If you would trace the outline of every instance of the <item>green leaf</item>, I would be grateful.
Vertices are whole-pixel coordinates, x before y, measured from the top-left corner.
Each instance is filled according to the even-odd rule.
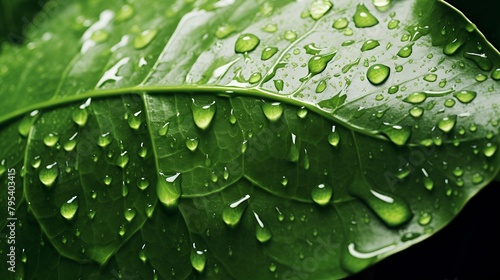
[[[106,1],[77,1],[69,3],[54,0],[45,8],[56,12],[28,33],[29,40],[22,46],[4,45],[0,58],[0,135],[0,178],[2,186],[16,184],[13,216],[17,216],[16,275],[4,270],[1,277],[92,278],[164,278],[249,279],[256,275],[263,279],[343,278],[429,237],[450,222],[473,195],[494,178],[499,170],[498,141],[499,112],[496,103],[500,77],[500,55],[468,20],[445,2],[432,0],[390,1],[200,1],[113,3]],[[10,247],[7,239],[2,244],[2,262],[8,262]],[[1,192],[0,203],[6,206],[13,192]],[[0,224],[4,232],[10,233],[8,213]]]

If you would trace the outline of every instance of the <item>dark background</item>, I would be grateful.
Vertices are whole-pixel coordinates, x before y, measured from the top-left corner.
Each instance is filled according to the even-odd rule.
[[[496,228],[500,220],[500,211],[495,205],[500,202],[500,183],[493,182],[482,190],[470,201],[459,215],[445,228],[428,239],[388,258],[376,265],[348,279],[352,280],[391,279],[459,280],[472,279],[476,280],[489,279],[500,279],[500,230]],[[500,0],[449,0],[448,2],[457,8],[469,18],[496,48],[500,50]]]
[[[500,183],[494,182],[489,185],[470,201],[459,215],[445,228],[430,238],[390,257],[376,265],[348,279],[351,280],[388,279],[424,279],[457,280],[472,279],[476,280],[487,279],[500,279],[500,231],[496,230],[496,225],[499,221],[500,211],[495,205],[500,202]],[[22,30],[40,7],[47,0],[0,0],[0,42],[9,41],[18,43],[22,42]],[[465,14],[483,33],[496,48],[500,50],[500,0],[449,0],[449,2]]]

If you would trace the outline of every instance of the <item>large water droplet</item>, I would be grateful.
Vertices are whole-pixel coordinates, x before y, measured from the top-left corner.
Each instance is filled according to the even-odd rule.
[[[291,30],[287,30],[286,32],[285,30],[284,36],[283,34],[285,40],[292,42],[296,40],[297,36],[297,34],[295,32]]]
[[[277,91],[279,92],[283,91],[284,85],[284,84],[283,80],[279,79],[278,80],[274,80],[274,84]]]
[[[379,22],[369,11],[364,4],[361,3],[357,5],[355,15],[354,13],[353,20],[354,22],[356,27],[361,28],[371,27],[375,25]]]
[[[123,151],[117,158],[115,164],[116,162],[116,165],[122,168],[125,168],[129,161],[129,156],[127,151]]]
[[[159,129],[158,134],[161,136],[165,136],[167,133],[169,128],[170,122],[167,122]]]
[[[76,147],[77,141],[78,132],[76,132],[69,138],[67,142],[65,142],[63,146],[64,150],[69,152],[73,150]]]
[[[77,196],[74,196],[65,203],[60,207],[60,213],[65,219],[69,220],[73,219],[77,211],[79,206],[78,203]]]
[[[487,157],[491,157],[495,154],[497,149],[497,145],[493,143],[487,143],[485,147],[483,149],[483,154]]]
[[[379,85],[385,82],[388,78],[390,74],[390,69],[388,66],[381,64],[375,64],[371,66],[370,66],[368,70],[367,71],[367,79],[374,85]]]
[[[335,20],[332,26],[333,27],[336,29],[342,29],[348,26],[348,21],[347,19],[343,17],[344,18],[339,18]]]
[[[268,241],[272,238],[272,234],[270,231],[264,224],[257,213],[253,212],[256,222],[256,237],[259,242],[264,243]]]
[[[191,250],[190,258],[191,264],[195,270],[196,270],[199,272],[203,272],[205,268],[206,263],[206,259],[205,252],[200,250],[196,250],[196,248],[193,248],[192,252]]]
[[[263,101],[261,106],[264,114],[268,120],[273,122],[278,120],[282,115],[284,109],[283,105],[279,102],[269,102]]]
[[[499,81],[500,79],[500,68],[498,68],[494,70],[491,75],[492,79],[497,80],[495,81]]]
[[[483,53],[479,53],[465,52],[464,55],[464,57],[473,61],[474,61],[479,68],[485,71],[490,71],[492,68],[492,61]]]
[[[38,110],[34,110],[36,111],[33,111],[29,114],[24,117],[20,122],[18,127],[18,131],[21,136],[27,137],[30,131],[32,126],[37,119],[39,115],[39,111]]]
[[[444,54],[449,55],[453,55],[464,43],[464,41],[458,38],[455,38],[452,42],[448,43],[443,49]]]
[[[72,115],[72,118],[75,123],[81,127],[82,127],[86,124],[88,117],[88,113],[86,108],[84,107],[85,108],[81,108],[74,111]]]
[[[327,66],[327,65],[333,58],[335,56],[337,52],[335,51],[330,53],[322,55],[315,55],[309,60],[308,65],[309,71],[309,75],[313,76],[318,74],[324,71]]]
[[[313,19],[317,20],[324,16],[331,8],[334,5],[328,0],[315,0],[311,5],[309,9],[310,15]]]
[[[150,30],[145,30],[135,37],[133,44],[134,48],[138,50],[147,47],[157,35],[159,30],[155,29],[148,29]]]
[[[409,57],[412,53],[412,51],[413,43],[410,44],[405,46],[401,48],[397,54],[400,57],[405,58]]]
[[[236,53],[245,53],[253,51],[259,44],[260,43],[260,39],[256,36],[252,34],[242,34],[236,41],[234,49]]]
[[[194,98],[192,100],[192,107],[191,105],[193,119],[197,127],[198,127],[203,130],[207,129],[211,123],[216,111],[215,101],[212,102],[208,104],[201,105],[197,104]]]
[[[222,218],[225,224],[231,227],[235,227],[239,222],[246,208],[246,203],[243,202],[247,201],[250,197],[251,196],[247,194],[247,195],[225,207],[224,208],[222,212]]]
[[[333,193],[333,189],[329,186],[327,186],[324,184],[320,184],[314,188],[311,193],[311,196],[314,202],[322,206],[327,205],[330,201]]]
[[[180,197],[181,193],[180,186],[180,173],[177,173],[171,176],[167,177],[161,172],[158,178],[157,189],[157,194],[158,198],[167,208],[171,208],[177,206],[177,202]]]
[[[320,53],[321,51],[321,49],[317,47],[316,47],[314,43],[311,43],[304,46],[304,50],[305,49],[307,54],[314,55],[316,55]]]
[[[185,143],[187,148],[191,151],[193,152],[197,149],[199,142],[200,141],[196,138],[188,138]]]
[[[142,111],[139,111],[129,116],[127,122],[128,120],[129,127],[135,130],[139,129],[142,122],[141,117],[141,115]]]
[[[304,107],[300,107],[297,111],[297,115],[300,119],[304,119],[307,115],[308,114],[308,110]]]
[[[261,56],[261,60],[267,60],[274,56],[278,51],[278,48],[274,47],[266,47],[263,51]]]
[[[50,187],[53,185],[59,174],[59,170],[57,166],[57,162],[52,164],[48,165],[43,169],[41,170],[39,174],[39,178],[42,183],[43,184],[48,187]]]
[[[432,220],[432,216],[428,213],[427,212],[423,212],[422,214],[421,212],[419,219],[418,218],[418,223],[422,226],[428,225],[431,221]]]
[[[413,107],[413,108],[409,110],[410,115],[413,117],[417,118],[421,116],[422,116],[422,115],[424,111],[424,109],[420,107]]]
[[[292,133],[291,136],[292,143],[290,149],[288,153],[288,161],[293,162],[298,162],[299,158],[299,149],[296,143],[296,135]]]
[[[134,8],[129,4],[125,4],[119,9],[116,15],[115,20],[118,22],[122,22],[127,20],[131,18],[134,14]]]
[[[59,135],[58,134],[54,132],[55,133],[50,133],[46,136],[45,136],[43,140],[44,144],[48,147],[53,147],[57,143],[59,139]]]
[[[465,104],[469,103],[475,99],[477,95],[477,93],[473,91],[461,90],[463,91],[456,92],[453,94],[455,98],[457,98],[460,102]]]
[[[444,132],[449,132],[454,128],[456,121],[456,116],[452,116],[448,117],[445,117],[439,121],[438,126],[438,128]]]
[[[406,126],[392,125],[385,123],[384,124],[380,130],[382,133],[389,137],[390,140],[395,144],[401,146],[405,144],[408,140],[410,138],[411,132],[411,127]]]
[[[104,133],[99,136],[97,143],[99,146],[104,148],[105,147],[111,143],[112,139],[111,135],[108,131],[107,133]]]

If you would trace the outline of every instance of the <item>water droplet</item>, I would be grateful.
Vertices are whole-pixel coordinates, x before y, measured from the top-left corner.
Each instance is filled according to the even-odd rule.
[[[269,102],[263,101],[261,106],[264,114],[269,121],[273,122],[278,120],[282,115],[284,109],[283,105],[279,102]]]
[[[48,135],[44,137],[43,141],[46,146],[48,147],[52,147],[57,143],[59,139],[59,135],[56,133],[49,133]]]
[[[424,177],[423,180],[424,186],[427,190],[431,191],[433,189],[434,185],[434,184],[433,180],[428,177]]]
[[[226,166],[225,168],[224,166],[223,177],[224,180],[228,180],[229,176],[230,175],[228,170]]]
[[[427,97],[427,94],[423,92],[415,92],[411,94],[404,99],[402,100],[408,103],[415,104],[419,104],[425,101]]]
[[[97,143],[99,146],[104,148],[105,147],[110,144],[112,140],[111,135],[108,131],[107,133],[101,134],[98,139]]]
[[[399,20],[391,19],[388,23],[387,27],[391,30],[396,28],[398,27],[400,22]]]
[[[161,136],[165,136],[168,132],[169,127],[170,123],[171,122],[167,122],[159,129],[158,134]]]
[[[361,48],[361,51],[366,51],[371,50],[381,45],[380,44],[380,43],[376,40],[371,39],[364,42]]]
[[[491,76],[493,80],[498,81],[500,80],[500,68],[495,69],[492,73]]]
[[[130,222],[134,219],[136,214],[136,210],[132,208],[127,208],[125,211],[124,216],[127,221]]]
[[[264,31],[269,33],[273,33],[277,31],[278,29],[277,25],[275,24],[269,24],[265,25],[262,29]]]
[[[328,64],[333,58],[336,54],[337,52],[335,51],[330,53],[322,55],[315,55],[309,60],[308,64],[309,74],[308,76],[313,76],[318,74],[324,71]]]
[[[371,27],[379,23],[379,22],[369,11],[364,4],[361,3],[357,5],[355,15],[354,13],[353,20],[356,27],[361,28]]]
[[[475,80],[479,82],[485,82],[483,81],[487,80],[487,76],[483,74],[480,73],[475,76]]]
[[[324,16],[332,7],[334,5],[328,0],[315,0],[311,5],[309,9],[310,16],[314,19],[317,20]]]
[[[139,129],[142,122],[141,117],[141,115],[142,111],[139,111],[128,117],[128,121],[129,127],[135,130]]]
[[[481,175],[477,173],[476,173],[472,175],[472,181],[474,184],[478,184],[482,183],[484,179],[483,179],[482,175]]]
[[[336,29],[342,29],[348,26],[348,20],[346,18],[342,17],[335,20],[332,26],[333,27]]]
[[[321,49],[317,47],[316,47],[314,43],[311,43],[304,46],[304,50],[305,49],[307,54],[314,55],[316,55],[320,53],[321,51]]]
[[[142,49],[148,46],[157,35],[159,30],[155,29],[148,29],[150,30],[145,30],[135,37],[133,43],[134,48],[138,50]]]
[[[384,123],[383,127],[379,130],[388,137],[395,144],[401,146],[405,144],[410,137],[411,133],[411,127],[406,126],[392,125],[385,123]]]
[[[449,132],[454,128],[456,121],[456,116],[452,116],[448,117],[445,117],[439,121],[438,126],[438,128],[444,132]]]
[[[137,182],[137,185],[139,189],[144,190],[148,188],[150,183],[149,182],[148,180],[144,178],[140,178]]]
[[[292,143],[290,149],[288,153],[288,160],[291,162],[298,162],[299,158],[299,150],[296,143],[296,135],[292,133],[291,135]]]
[[[491,157],[495,154],[497,149],[497,145],[493,143],[487,143],[485,147],[483,149],[483,154],[487,157]]]
[[[435,82],[437,79],[437,75],[435,74],[426,74],[423,79],[426,81],[431,82]]]
[[[469,59],[475,62],[476,65],[481,69],[485,71],[489,71],[491,70],[493,65],[492,64],[491,60],[483,53],[478,53],[466,52],[463,54],[465,58]]]
[[[82,108],[74,111],[73,110],[72,117],[73,121],[78,125],[81,127],[85,126],[86,123],[88,119],[88,113],[86,108]]]
[[[284,39],[291,42],[295,41],[297,37],[297,35],[294,31],[290,30],[286,30],[288,31],[285,31],[284,35]]]
[[[110,185],[112,181],[112,177],[108,176],[110,175],[105,175],[104,179],[103,180],[104,184],[109,186]]]
[[[140,146],[137,153],[139,157],[144,158],[147,156],[148,151],[146,147],[145,147],[143,142],[141,142]]]
[[[253,72],[255,73],[252,73],[248,81],[251,84],[255,84],[259,82],[262,78],[262,77],[261,73],[257,72]]]
[[[40,166],[41,162],[41,157],[39,156],[35,156],[31,162],[32,167],[36,169]],[[0,170],[3,170],[0,172],[0,176],[4,173],[6,169],[5,170],[5,166],[1,165],[0,166]]]
[[[147,259],[145,248],[145,244],[144,243],[139,253],[139,255],[138,255],[140,260],[144,263],[148,260]]]
[[[129,161],[129,156],[127,151],[123,151],[118,157],[116,160],[116,165],[122,168],[125,168]]]
[[[109,38],[109,34],[107,31],[100,29],[98,30],[96,30],[90,35],[90,39],[96,42],[96,43],[100,43],[104,42]]]
[[[339,145],[340,139],[340,135],[338,131],[337,130],[335,125],[332,125],[332,129],[328,136],[328,141],[332,146],[336,147]]]
[[[390,74],[390,69],[388,66],[381,64],[375,64],[371,66],[370,66],[368,70],[366,75],[368,80],[374,85],[379,85],[385,82],[388,78]]]
[[[449,108],[454,106],[456,102],[455,101],[454,99],[448,98],[450,99],[445,100],[444,105]]]
[[[65,219],[69,220],[73,219],[79,207],[78,203],[77,196],[74,196],[65,203],[60,207],[60,213]]]
[[[267,60],[274,56],[278,51],[278,48],[274,47],[267,47],[262,51],[261,60]]]
[[[325,88],[326,90],[327,85],[325,80],[321,80],[317,85],[316,89],[316,93],[320,93],[324,92]]]
[[[402,58],[406,58],[410,56],[412,53],[412,49],[413,43],[410,44],[405,46],[401,48],[397,54],[398,56]]]
[[[394,94],[398,92],[399,88],[399,86],[392,86],[388,89],[388,93],[390,94]]]
[[[395,68],[396,72],[402,72],[403,70],[403,66],[401,65],[397,65]]]
[[[250,197],[251,196],[247,194],[247,195],[225,207],[224,208],[222,212],[222,218],[225,224],[231,227],[235,227],[239,222],[246,208],[247,204],[243,202],[247,201]]]
[[[196,102],[194,98],[192,100],[192,107],[191,105],[193,119],[197,127],[203,130],[206,130],[209,126],[215,114],[216,110],[215,101],[205,105],[200,105],[196,104]]]
[[[464,43],[464,41],[457,38],[455,38],[452,42],[448,43],[443,49],[444,54],[449,55],[453,55]]]
[[[59,170],[57,166],[57,162],[52,164],[48,165],[43,169],[41,170],[39,174],[39,178],[42,183],[43,184],[48,187],[50,187],[53,185],[59,174]]]
[[[465,104],[469,103],[475,99],[477,95],[477,93],[473,91],[461,90],[463,91],[456,92],[453,94],[455,98],[457,98],[461,103]]]
[[[158,178],[157,188],[157,194],[158,198],[167,208],[171,208],[177,206],[177,202],[181,195],[180,188],[180,173],[167,177],[161,172]]]
[[[126,4],[122,6],[118,11],[115,18],[116,21],[121,22],[130,19],[134,14],[134,9],[130,4]]]
[[[315,187],[312,191],[311,196],[314,202],[322,206],[327,205],[330,201],[333,193],[333,189],[329,186],[327,186],[324,184],[319,184],[319,185]]]
[[[256,226],[256,237],[259,242],[264,243],[268,241],[272,238],[272,235],[270,231],[264,224],[260,218],[257,213],[253,212],[255,218],[257,223]]]
[[[39,111],[38,110],[34,110],[36,111],[33,111],[29,114],[24,117],[23,118],[20,122],[18,127],[18,131],[21,136],[27,137],[30,131],[32,126],[37,119],[39,115]]]
[[[260,39],[256,36],[252,34],[242,34],[236,41],[235,45],[235,49],[234,49],[236,53],[245,53],[253,51],[259,44],[260,43]]]
[[[69,141],[65,142],[63,146],[64,150],[69,152],[73,150],[76,146],[77,142],[77,138],[78,132],[77,132],[71,136],[68,140]]]
[[[236,30],[236,26],[235,26],[231,24],[225,24],[218,27],[215,33],[216,38],[221,39],[223,39],[227,37],[231,34]]]
[[[308,112],[308,110],[303,106],[301,107],[297,110],[297,116],[302,119],[303,119],[307,116]]]
[[[199,142],[200,141],[196,138],[188,138],[185,143],[187,148],[191,151],[193,152],[197,149]]]
[[[190,259],[191,263],[194,269],[201,273],[204,269],[206,264],[206,257],[204,252],[193,248],[192,252],[191,250]]]
[[[424,111],[424,109],[420,107],[413,107],[413,108],[409,110],[410,115],[413,117],[417,118],[421,116],[422,116],[422,115]]]
[[[418,223],[422,226],[428,225],[431,221],[432,220],[432,216],[428,213],[426,212],[422,212],[418,220]]]

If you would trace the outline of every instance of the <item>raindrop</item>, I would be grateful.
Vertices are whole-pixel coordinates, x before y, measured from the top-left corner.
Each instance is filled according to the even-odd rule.
[[[381,45],[380,44],[380,43],[376,40],[371,39],[364,42],[361,48],[361,51],[366,51],[371,50]]]
[[[228,180],[229,176],[230,175],[228,170],[226,166],[225,168],[224,166],[223,177],[224,180]]]
[[[390,74],[390,69],[388,66],[381,64],[375,64],[371,66],[370,66],[368,70],[366,75],[368,80],[374,85],[379,85],[385,82],[388,78]]]
[[[299,158],[299,150],[296,143],[296,135],[292,133],[291,134],[292,143],[288,154],[288,160],[291,162],[298,162]]]
[[[231,34],[236,30],[236,27],[233,25],[229,24],[225,24],[218,27],[215,33],[215,36],[219,39],[223,39],[227,37]]]
[[[267,47],[262,51],[261,60],[267,60],[274,56],[278,51],[278,48],[274,47]]]
[[[262,77],[261,73],[257,72],[253,72],[255,73],[252,73],[248,81],[251,84],[255,84],[259,82],[262,78]]]
[[[132,208],[127,208],[124,213],[124,216],[127,221],[130,222],[135,218],[136,214],[136,210]]]
[[[79,206],[78,203],[77,196],[74,196],[65,203],[60,207],[60,213],[65,219],[69,220],[73,219],[77,211]]]
[[[444,105],[449,108],[454,106],[456,102],[455,101],[454,99],[448,98],[450,99],[445,100]]]
[[[103,180],[104,184],[109,186],[110,185],[112,181],[112,177],[108,175],[105,175],[104,179]]]
[[[340,135],[338,131],[337,130],[335,125],[332,125],[332,129],[328,136],[328,141],[332,146],[336,147],[339,145],[340,139]]]
[[[297,110],[297,116],[302,119],[303,119],[307,116],[308,112],[308,110],[303,106],[301,107]]]
[[[29,133],[34,122],[37,120],[39,112],[37,109],[24,117],[20,122],[18,127],[18,131],[21,136],[27,137]]]
[[[171,176],[167,177],[161,172],[158,179],[157,192],[158,199],[168,208],[171,208],[176,206],[181,194],[180,191],[180,173],[177,173]]]
[[[286,30],[288,31],[285,31],[284,35],[284,39],[291,42],[295,41],[297,37],[297,35],[294,31],[290,30]]]
[[[391,30],[396,28],[398,27],[400,22],[399,20],[391,19],[388,23],[387,27]]]
[[[149,182],[148,180],[144,178],[140,178],[137,182],[137,185],[139,189],[144,190],[148,188],[150,183]]]
[[[390,94],[394,94],[398,92],[399,88],[399,86],[392,86],[388,89],[388,93]]]
[[[413,108],[409,110],[410,115],[413,117],[417,118],[421,116],[422,116],[422,115],[424,111],[424,109],[420,107],[413,107]]]
[[[141,117],[141,115],[142,111],[139,111],[133,114],[133,115],[128,117],[128,121],[129,127],[135,130],[139,129],[142,122]]]
[[[245,53],[253,51],[259,44],[260,43],[260,39],[256,36],[252,34],[243,34],[236,40],[235,47],[235,52],[238,53]]]
[[[148,29],[150,30],[145,30],[135,37],[133,44],[134,48],[138,50],[142,49],[148,46],[157,35],[159,30],[155,29]]]
[[[86,124],[88,117],[88,113],[86,107],[78,109],[74,111],[73,110],[72,117],[73,121],[78,125],[81,127],[82,127]]]
[[[401,146],[405,144],[410,137],[411,133],[411,128],[407,126],[392,125],[385,123],[384,122],[384,126],[379,130],[388,137],[395,144]]]
[[[469,103],[474,100],[477,95],[477,93],[473,91],[461,90],[463,91],[456,92],[453,94],[455,98],[457,98],[461,103],[465,104]]]
[[[404,99],[402,100],[408,103],[415,104],[419,104],[425,101],[427,97],[427,94],[423,92],[415,92],[411,94]]]
[[[353,20],[356,27],[361,28],[371,27],[375,25],[379,22],[369,11],[364,4],[361,3],[357,5],[355,15],[354,13]]]
[[[195,270],[201,273],[204,269],[206,264],[206,258],[205,253],[204,251],[196,250],[196,248],[193,248],[192,252],[191,250],[190,258],[191,264]]]
[[[197,127],[203,130],[207,129],[211,123],[216,111],[215,101],[211,102],[210,104],[204,105],[200,105],[196,104],[196,102],[194,98],[192,98],[192,107],[191,105],[193,119]]]
[[[428,213],[426,212],[422,212],[418,220],[418,223],[422,226],[428,225],[431,221],[432,220],[432,216]]]
[[[455,38],[452,42],[448,43],[443,49],[444,54],[449,55],[453,55],[464,43],[464,41],[457,38]]]
[[[487,76],[483,74],[479,73],[481,74],[477,74],[475,77],[475,80],[479,82],[483,82],[483,81],[487,80]]]
[[[472,175],[472,181],[474,184],[478,184],[482,183],[484,179],[483,179],[482,175],[481,175],[477,173],[476,173]]]
[[[104,148],[105,147],[110,144],[112,140],[111,135],[108,131],[107,133],[104,133],[99,136],[97,143],[99,146]]]
[[[497,149],[497,145],[493,143],[487,143],[485,147],[483,149],[483,154],[487,157],[491,157],[495,154]]]
[[[412,49],[413,43],[411,43],[401,48],[397,54],[398,56],[402,58],[406,58],[410,56],[412,53]]]
[[[498,81],[500,80],[500,68],[495,69],[492,73],[491,76],[493,80]]]
[[[320,53],[321,51],[321,49],[317,47],[316,47],[314,43],[311,43],[309,44],[305,46],[304,45],[304,50],[305,48],[307,54],[314,55],[316,55]]]
[[[159,129],[158,134],[161,136],[165,136],[167,133],[169,129],[170,122],[167,122]]]
[[[59,174],[59,170],[57,166],[57,162],[52,164],[48,165],[43,169],[41,170],[39,174],[39,178],[42,183],[43,184],[48,187],[51,187],[57,178]]]
[[[438,128],[444,132],[449,132],[454,128],[456,121],[456,116],[452,116],[448,117],[445,117],[439,121],[438,126]]]
[[[41,162],[41,157],[39,156],[35,156],[31,163],[32,167],[36,169],[40,166]],[[5,172],[5,167],[2,165],[0,165],[0,170],[4,170],[0,172],[0,176],[1,175]]]
[[[78,132],[75,132],[77,133],[73,134],[63,146],[64,150],[69,152],[73,150],[76,146],[77,142],[77,138]]]
[[[423,79],[426,81],[431,82],[435,82],[437,79],[437,75],[435,74],[426,74]]]
[[[307,77],[311,77],[320,73],[323,72],[326,68],[329,62],[333,59],[337,52],[335,51],[330,53],[322,55],[315,55],[309,60],[308,65],[309,73]]]
[[[315,0],[311,5],[309,9],[310,15],[313,19],[317,20],[324,16],[332,7],[334,5],[328,0]]]
[[[224,208],[222,212],[222,218],[224,222],[224,223],[230,227],[235,227],[239,222],[246,208],[246,203],[243,202],[247,201],[250,197],[251,196],[247,194],[247,195],[225,207]]]
[[[275,24],[269,24],[265,25],[262,29],[264,31],[269,33],[273,33],[277,31],[278,29],[277,25]]]
[[[123,151],[118,157],[116,160],[116,165],[122,168],[125,168],[129,161],[128,151]]]
[[[339,18],[335,20],[332,26],[333,27],[336,29],[342,29],[348,26],[348,21],[347,19],[343,17],[344,18]]]
[[[188,138],[185,143],[186,147],[192,152],[193,152],[197,149],[199,142],[200,141],[196,138]]]
[[[46,146],[48,147],[52,147],[57,143],[59,139],[59,135],[56,133],[49,133],[48,135],[44,137],[43,141]]]
[[[130,5],[128,4],[126,4],[122,6],[118,11],[115,18],[118,22],[121,22],[129,19],[133,16],[134,12],[134,8]]]
[[[255,218],[257,223],[256,228],[256,237],[259,242],[264,243],[268,241],[272,238],[272,235],[270,231],[264,224],[260,218],[257,213],[253,212]]]
[[[311,193],[311,196],[314,202],[322,206],[327,205],[330,201],[333,193],[333,189],[329,186],[325,186],[325,184],[320,184],[314,188]]]
[[[316,93],[320,93],[324,92],[325,88],[326,90],[327,85],[325,80],[321,80],[317,85],[316,89]]]
[[[145,248],[145,244],[144,243],[139,253],[139,255],[138,255],[140,260],[144,263],[148,260],[147,259]]]
[[[269,121],[273,122],[278,120],[282,115],[284,109],[283,105],[279,102],[269,102],[263,101],[261,106],[264,114]]]
[[[91,34],[90,39],[96,42],[96,43],[100,43],[104,42],[109,38],[109,34],[107,31],[100,29],[98,30],[96,30]]]
[[[139,148],[137,153],[139,157],[144,158],[147,156],[147,152],[148,152],[146,147],[144,147],[144,142],[141,142],[140,147],[141,148]]]

